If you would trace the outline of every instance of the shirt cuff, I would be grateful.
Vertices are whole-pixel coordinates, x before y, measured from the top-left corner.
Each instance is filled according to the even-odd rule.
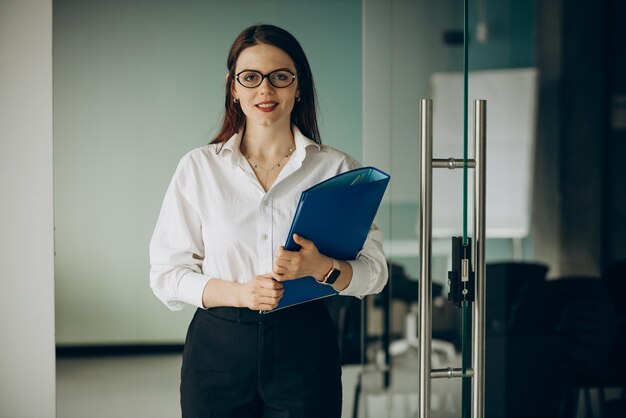
[[[340,295],[349,296],[355,296],[361,298],[367,293],[368,286],[367,277],[369,277],[369,269],[367,263],[363,260],[350,260],[346,261],[352,266],[352,278],[350,284],[343,291],[339,292]]]
[[[205,309],[202,301],[203,292],[207,282],[210,280],[210,277],[194,272],[189,272],[184,276],[179,284],[178,295],[178,299],[183,302],[196,306],[202,309]]]

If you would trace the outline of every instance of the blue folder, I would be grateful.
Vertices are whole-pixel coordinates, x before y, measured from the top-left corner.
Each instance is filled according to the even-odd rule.
[[[363,167],[334,176],[302,192],[284,248],[293,251],[299,250],[300,246],[293,241],[294,233],[314,242],[319,251],[323,254],[339,260],[355,260],[363,246],[390,179],[389,175],[373,167]],[[313,277],[305,277],[284,282],[284,293],[277,307],[272,312],[290,306],[338,294],[331,286],[318,283]]]

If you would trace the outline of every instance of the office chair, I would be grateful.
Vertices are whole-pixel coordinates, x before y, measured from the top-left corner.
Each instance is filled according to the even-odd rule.
[[[506,331],[506,327],[508,323],[511,309],[519,293],[523,286],[529,283],[533,283],[544,281],[548,270],[548,266],[542,263],[526,262],[499,262],[486,264],[486,298],[487,302],[486,307],[486,335],[500,334]]]
[[[614,379],[608,359],[612,347],[614,343],[616,330],[615,313],[604,282],[595,277],[565,277],[556,281],[561,299],[562,306],[558,332],[562,335],[567,346],[567,360],[570,373],[572,377],[571,383],[566,394],[565,412],[566,416],[576,416],[579,391],[584,394],[585,417],[594,417],[590,393],[591,388],[597,388],[600,396],[600,417],[604,416],[604,390]]]
[[[517,401],[514,393],[509,393],[513,387],[518,387],[511,382],[517,374],[522,376],[522,381],[529,380],[523,378],[528,369],[523,360],[521,364],[515,361],[516,356],[523,356],[525,350],[537,354],[543,351],[541,343],[542,336],[538,327],[543,323],[532,320],[526,324],[531,327],[527,336],[511,335],[509,324],[512,311],[522,289],[528,285],[544,282],[548,269],[545,264],[525,262],[500,262],[486,264],[486,290],[485,335],[486,340],[485,361],[485,411],[487,417],[502,417],[519,412],[521,416],[526,414],[525,409],[511,408]],[[555,406],[553,411],[547,399],[536,416],[545,416],[557,410]],[[540,364],[544,365],[543,361],[549,362],[549,358],[544,356]]]
[[[585,416],[590,418],[594,416],[589,392],[591,388],[604,388],[610,368],[607,359],[615,337],[614,312],[603,281],[592,277],[565,277],[560,279],[530,284],[523,288],[512,310],[508,330],[508,347],[513,351],[507,352],[507,384],[511,386],[506,392],[506,412],[520,408],[527,410],[526,416],[546,416],[573,417],[577,416],[578,395],[581,390],[584,395]],[[527,391],[523,397],[518,396],[523,391]],[[601,417],[603,412],[601,403],[600,408]]]
[[[417,335],[418,321],[418,311],[417,300],[419,284],[417,280],[409,278],[402,267],[393,263],[389,264],[390,274],[393,281],[389,287],[391,300],[396,300],[404,303],[407,307],[407,312],[404,319],[404,333],[403,338],[392,342],[389,347],[389,352],[392,357],[398,357],[406,354],[410,356],[410,351],[414,352],[419,348]],[[456,350],[453,343],[439,338],[436,332],[433,332],[432,347],[434,366],[435,368],[447,366],[454,358]],[[432,288],[433,301],[442,298],[443,286],[437,283],[433,283]],[[433,309],[433,317],[436,313]]]
[[[612,378],[607,379],[612,386],[620,387],[622,391],[621,398],[603,402],[606,407],[606,417],[621,417],[626,416],[626,356],[623,354],[626,353],[626,301],[623,296],[626,295],[626,259],[611,262],[604,272],[602,277],[606,286],[616,314],[617,331],[613,346],[609,355],[609,363],[611,364]]]
[[[567,380],[565,363],[563,359],[564,343],[556,331],[559,314],[554,302],[558,297],[556,288],[546,281],[531,281],[521,287],[510,311],[508,323],[501,332],[486,334],[485,417],[558,417],[565,385]],[[494,301],[487,299],[487,306]]]
[[[626,301],[623,296],[626,291],[626,258],[609,264],[602,276],[602,278],[606,285],[614,307],[619,316],[623,317],[626,316]]]

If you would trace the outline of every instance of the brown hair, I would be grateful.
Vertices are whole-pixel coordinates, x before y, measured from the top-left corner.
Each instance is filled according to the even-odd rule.
[[[318,129],[316,112],[317,102],[313,79],[310,67],[304,51],[298,42],[288,31],[272,25],[262,24],[248,27],[241,32],[234,41],[230,49],[227,60],[228,74],[225,90],[225,112],[221,128],[219,132],[210,143],[218,143],[225,142],[242,128],[245,122],[245,116],[240,106],[233,101],[231,85],[235,80],[235,68],[238,57],[245,48],[260,44],[265,44],[274,46],[282,50],[289,55],[296,67],[298,85],[300,93],[300,101],[296,102],[291,114],[291,123],[297,126],[305,136],[321,144],[321,139]]]

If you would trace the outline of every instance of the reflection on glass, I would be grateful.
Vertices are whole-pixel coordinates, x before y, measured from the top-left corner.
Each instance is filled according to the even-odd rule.
[[[419,181],[418,116],[420,98],[434,98],[437,86],[433,81],[437,74],[461,71],[463,62],[462,36],[458,36],[463,27],[463,4],[461,0],[441,2],[413,2],[391,1],[382,6],[376,1],[364,2],[364,155],[366,163],[389,168],[392,178],[391,189],[377,219],[386,236],[386,250],[391,267],[390,282],[390,361],[385,364],[383,355],[374,350],[368,360],[361,403],[363,416],[380,417],[402,416],[413,417],[417,413],[418,391],[417,337],[418,249],[418,202]],[[446,240],[436,240],[433,244],[433,346],[433,365],[460,367],[459,311],[445,300],[449,252],[449,233],[445,233]],[[434,416],[460,416],[460,381],[444,379],[433,383],[432,407]],[[462,119],[455,120],[446,116],[455,109],[438,108],[436,102],[434,112],[442,117],[434,123],[435,145],[439,138],[436,131],[457,126],[462,130]],[[447,90],[462,114],[463,85],[456,84]],[[462,155],[462,136],[455,139],[455,156]],[[389,385],[385,386],[385,366],[390,370]],[[456,205],[455,216],[460,217],[460,205]],[[454,189],[462,191],[460,180]],[[435,209],[432,214],[440,218]],[[455,193],[448,188],[447,194]]]
[[[364,161],[386,169],[392,176],[391,189],[378,217],[378,222],[385,234],[387,255],[391,264],[390,299],[391,362],[385,362],[384,348],[372,348],[377,342],[369,342],[360,416],[414,416],[417,409],[417,366],[414,360],[416,335],[415,331],[418,270],[417,214],[418,210],[418,107],[420,98],[432,98],[434,102],[433,151],[434,158],[472,158],[473,131],[465,133],[464,118],[466,105],[469,111],[468,126],[473,124],[473,99],[485,99],[472,83],[483,74],[491,75],[491,71],[533,66],[534,1],[504,1],[470,0],[467,4],[468,51],[466,61],[469,81],[465,84],[463,39],[464,17],[464,1],[422,2],[389,1],[383,5],[373,0],[364,2],[364,107]],[[465,182],[463,170],[440,170],[433,172],[433,341],[452,344],[454,355],[444,366],[461,367],[461,310],[446,301],[447,272],[450,268],[450,236],[472,236],[473,171],[469,171]],[[518,255],[510,230],[517,238],[527,231],[527,212],[515,212],[508,207],[502,211],[506,218],[489,217],[489,221],[498,230],[488,228],[487,261],[510,259]],[[437,379],[432,382],[432,416],[461,416],[461,379]],[[531,118],[517,124],[496,111],[500,104],[488,103],[488,126],[508,126],[509,139],[534,126]],[[500,180],[511,176],[493,175],[491,168],[527,172],[525,168],[518,170],[517,161],[527,159],[523,148],[510,147],[518,158],[487,163],[488,182]],[[508,95],[522,103],[534,99],[519,92]],[[533,91],[533,73],[519,75],[529,81],[526,91]],[[385,386],[385,367],[391,364],[389,386]],[[488,153],[497,148],[488,132]],[[511,189],[528,191],[528,183],[521,183]],[[524,196],[516,196],[507,201],[517,206]],[[516,223],[505,233],[499,223]],[[370,310],[370,324],[373,317],[384,315],[376,309]],[[441,358],[433,355],[432,364],[442,364]],[[497,199],[498,193],[487,194],[488,199]],[[467,135],[469,143],[467,148],[463,141]],[[494,184],[488,183],[487,190],[491,191]],[[403,373],[410,377],[403,381]]]

